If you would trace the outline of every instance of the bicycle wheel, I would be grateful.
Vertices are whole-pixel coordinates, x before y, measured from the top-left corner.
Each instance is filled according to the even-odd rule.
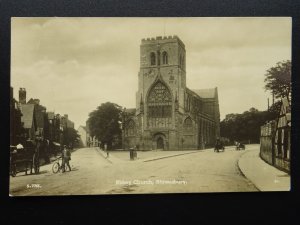
[[[57,173],[59,170],[60,166],[61,165],[57,162],[53,164],[52,169],[53,173]]]

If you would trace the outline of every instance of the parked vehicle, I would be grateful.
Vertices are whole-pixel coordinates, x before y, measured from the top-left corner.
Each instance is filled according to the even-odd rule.
[[[218,143],[215,145],[214,152],[220,152],[220,151],[224,152],[225,150],[225,148],[223,144],[222,143]]]
[[[238,143],[236,146],[236,150],[245,150],[245,145],[242,143]]]

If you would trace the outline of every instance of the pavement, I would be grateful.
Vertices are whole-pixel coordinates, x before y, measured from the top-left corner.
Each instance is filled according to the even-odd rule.
[[[153,150],[150,152],[156,155],[154,156],[140,156],[145,154],[145,152],[138,151],[137,154],[137,159],[133,160],[132,161],[132,162],[137,161],[148,162],[162,159],[179,156],[182,155],[190,154],[194,153],[198,153],[204,150],[189,150],[182,152],[184,151],[169,151],[157,150]],[[107,153],[103,150],[98,148],[96,148],[97,150],[102,156],[104,158],[111,163],[120,163],[125,160],[123,160],[115,156],[115,152],[112,152],[112,154],[109,154],[109,157],[107,157]],[[131,161],[129,159],[129,151],[123,151],[126,152],[128,157],[127,161]]]
[[[241,155],[238,161],[238,165],[239,169],[245,177],[253,183],[258,190],[263,191],[290,191],[290,175],[268,164],[260,158],[259,153],[259,147],[248,151]],[[144,159],[138,159],[133,161],[141,161],[146,162],[168,158],[188,154],[196,153],[202,150],[196,150],[194,151],[187,151],[183,153],[181,151],[179,152],[173,151],[168,154],[156,156]],[[116,157],[110,153],[108,159],[105,151],[99,149],[98,152],[111,163],[120,163],[124,161]]]
[[[290,179],[290,175],[268,164],[260,158],[259,153],[259,149],[254,149],[250,151],[245,151],[245,153],[241,155],[240,160],[239,158],[238,165],[240,170],[246,178],[250,180],[260,191],[290,191],[291,183]]]

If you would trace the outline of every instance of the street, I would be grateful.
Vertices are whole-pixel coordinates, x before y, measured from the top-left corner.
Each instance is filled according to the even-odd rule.
[[[225,152],[215,153],[212,149],[184,152],[186,151],[176,151],[176,155],[183,153],[182,155],[147,161],[156,157],[161,157],[174,155],[175,151],[159,151],[137,152],[139,160],[129,161],[129,152],[110,152],[110,156],[107,160],[104,154],[97,148],[84,148],[76,150],[72,155],[71,166],[73,171],[62,173],[53,174],[52,170],[52,164],[42,166],[38,175],[26,175],[23,173],[18,173],[16,177],[10,177],[10,196],[17,196],[65,195],[88,195],[111,194],[131,194],[154,193],[220,192],[247,192],[258,191],[253,184],[242,175],[238,167],[238,160],[240,156],[246,152],[259,148],[259,145],[247,145],[245,151],[237,151],[232,147],[226,147]]]

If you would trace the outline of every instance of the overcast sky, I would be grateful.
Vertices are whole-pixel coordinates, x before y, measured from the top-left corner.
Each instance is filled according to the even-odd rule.
[[[187,88],[196,89],[218,87],[221,121],[228,113],[241,113],[252,107],[262,110],[267,110],[267,99],[271,95],[264,90],[264,75],[267,69],[275,65],[279,61],[291,59],[291,19],[282,17],[250,18],[101,18],[51,18],[12,18],[11,57],[11,84],[14,89],[14,97],[18,100],[18,91],[21,86],[27,89],[27,101],[31,98],[38,98],[48,111],[53,111],[60,114],[68,114],[70,119],[75,122],[76,130],[80,125],[84,125],[89,113],[108,100],[127,108],[135,108],[135,92],[137,91],[140,45],[142,38],[170,35],[176,35],[184,42],[186,49],[186,66]]]

